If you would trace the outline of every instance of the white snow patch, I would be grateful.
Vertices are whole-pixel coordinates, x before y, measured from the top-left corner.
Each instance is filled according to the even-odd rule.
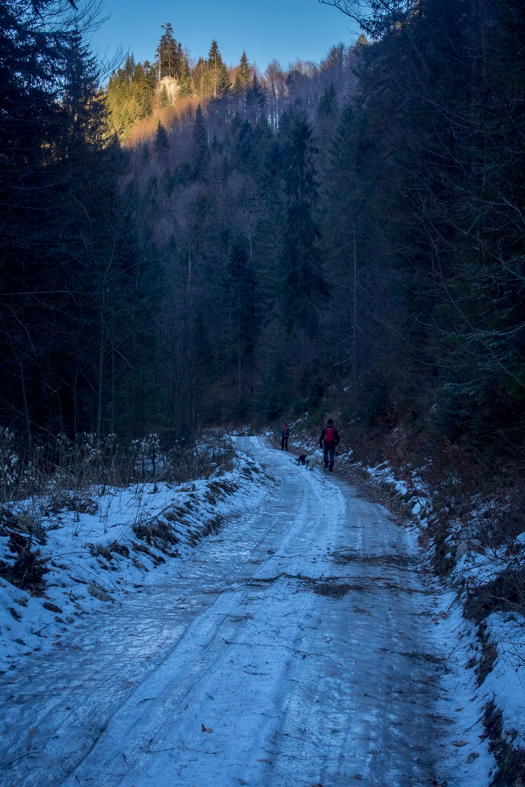
[[[47,533],[47,544],[33,543],[47,562],[46,586],[42,596],[33,596],[0,577],[0,671],[12,669],[33,652],[60,645],[62,635],[84,615],[102,610],[107,603],[118,604],[123,595],[145,585],[157,583],[165,573],[170,571],[171,564],[192,551],[196,539],[205,534],[207,523],[239,515],[257,506],[269,481],[259,465],[245,454],[238,452],[231,472],[176,486],[168,483],[134,485],[124,489],[107,488],[103,494],[96,490],[90,490],[98,510],[93,514],[64,511],[44,517],[41,522]],[[138,536],[133,529],[156,521],[172,526],[179,543],[166,545],[168,554],[161,549],[158,541],[149,544]],[[11,564],[14,557],[8,547],[9,537],[0,537],[0,558]],[[16,509],[23,510],[23,504],[17,504]]]

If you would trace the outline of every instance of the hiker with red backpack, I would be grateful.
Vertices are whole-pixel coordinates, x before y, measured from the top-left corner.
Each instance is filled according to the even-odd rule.
[[[290,430],[288,424],[284,423],[282,428],[280,432],[281,442],[281,450],[288,450],[288,441]]]
[[[320,447],[323,448],[324,464],[324,468],[328,467],[329,471],[333,471],[335,448],[339,443],[340,439],[337,429],[334,427],[332,419],[328,419],[326,425],[323,429],[320,436]]]

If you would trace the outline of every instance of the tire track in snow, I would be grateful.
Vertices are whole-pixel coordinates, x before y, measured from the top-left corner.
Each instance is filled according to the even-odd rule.
[[[392,522],[382,508],[363,500],[342,480],[294,466],[291,456],[268,449],[254,438],[242,441],[263,462],[270,465],[280,484],[262,507],[244,520],[230,522],[178,568],[174,581],[129,600],[117,616],[112,610],[104,624],[83,633],[84,659],[68,652],[59,666],[52,658],[42,661],[41,689],[27,695],[28,711],[11,715],[15,733],[27,727],[33,709],[34,726],[43,727],[41,748],[22,755],[9,769],[12,787],[78,786],[163,787],[178,785],[284,787],[319,784],[336,787],[359,775],[365,784],[405,787],[424,783],[434,768],[427,751],[439,752],[439,727],[430,717],[439,686],[439,665],[426,659],[425,595],[414,566],[403,567],[402,560],[388,562],[388,555],[413,556],[416,549],[407,533]],[[135,651],[130,653],[121,630],[114,632],[117,624],[134,628]],[[60,674],[64,685],[58,700],[43,697]],[[10,758],[21,754],[26,737],[10,745]],[[70,711],[63,723],[57,720],[66,701]],[[123,690],[120,674],[132,685]],[[99,646],[88,642],[96,634]]]

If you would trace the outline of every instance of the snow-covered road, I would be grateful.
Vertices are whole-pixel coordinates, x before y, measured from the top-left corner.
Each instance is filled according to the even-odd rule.
[[[22,668],[5,674],[2,683],[1,784],[6,787],[168,787],[229,787],[240,785],[279,787],[347,786],[355,781],[385,787],[429,785],[442,758],[442,719],[436,710],[443,664],[433,646],[431,611],[435,603],[419,567],[414,535],[391,520],[381,506],[368,502],[335,473],[310,472],[294,464],[290,455],[268,449],[259,438],[240,438],[241,448],[254,454],[276,480],[261,507],[226,523],[219,533],[202,541],[191,556],[176,562],[158,587],[146,587],[103,612],[86,618],[68,634],[61,651],[34,656]]]

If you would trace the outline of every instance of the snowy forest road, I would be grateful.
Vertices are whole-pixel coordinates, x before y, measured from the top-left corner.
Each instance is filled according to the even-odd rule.
[[[24,668],[5,674],[0,782],[5,787],[233,787],[337,787],[355,782],[383,787],[427,787],[440,760],[442,720],[436,710],[443,665],[434,651],[431,627],[432,589],[423,580],[413,533],[392,521],[383,508],[360,497],[354,488],[335,474],[298,467],[290,454],[269,449],[260,438],[238,438],[239,448],[255,455],[276,480],[261,506],[226,523],[219,533],[201,542],[191,558],[175,562],[171,580],[124,597],[122,605],[83,620],[60,651],[33,657]]]

